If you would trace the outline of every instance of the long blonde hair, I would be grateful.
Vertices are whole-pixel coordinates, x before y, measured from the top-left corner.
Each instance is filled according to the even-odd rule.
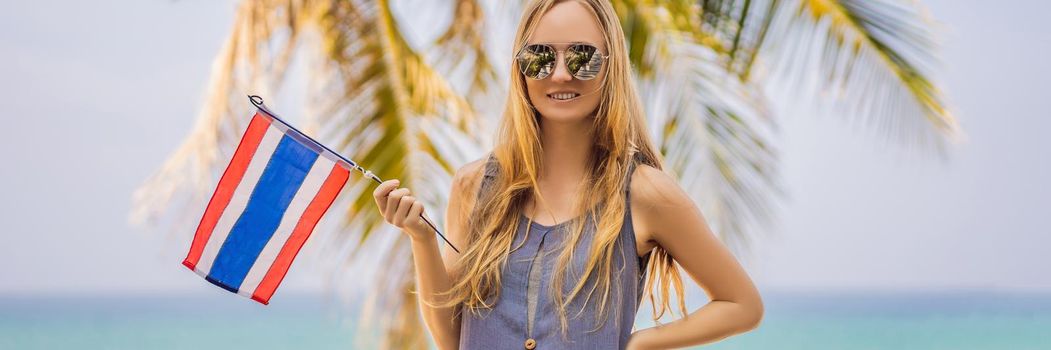
[[[588,161],[583,193],[588,194],[579,203],[578,212],[586,214],[574,220],[569,237],[558,258],[551,293],[557,307],[563,336],[567,327],[566,307],[583,291],[589,279],[595,278],[584,304],[597,292],[600,297],[596,320],[607,317],[607,307],[611,302],[611,277],[618,277],[613,268],[613,255],[626,211],[624,189],[628,181],[630,161],[662,169],[662,162],[647,133],[644,112],[633,81],[623,29],[611,4],[603,0],[574,0],[583,4],[594,14],[603,30],[609,58],[606,62],[606,76],[602,83],[602,98],[593,119],[595,145]],[[499,297],[502,270],[508,259],[525,201],[531,195],[543,202],[537,183],[542,157],[539,127],[540,116],[529,101],[524,78],[520,73],[517,61],[511,59],[511,81],[505,109],[493,151],[499,175],[479,196],[466,225],[465,244],[450,291],[439,294],[449,296],[440,306],[457,306],[459,311],[491,307]],[[669,309],[669,287],[675,287],[679,299],[679,310],[685,315],[681,280],[675,261],[664,249],[657,247],[649,255],[645,290],[653,304],[655,321]],[[582,276],[567,297],[562,295],[565,270],[582,235],[587,218],[596,219],[596,230]],[[518,26],[513,47],[523,46],[545,12],[554,4],[566,0],[533,0],[527,4]],[[660,302],[654,300],[655,280],[660,282]]]

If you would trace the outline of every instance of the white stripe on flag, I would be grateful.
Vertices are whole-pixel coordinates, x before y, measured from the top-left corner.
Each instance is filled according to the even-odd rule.
[[[286,210],[276,230],[261,252],[238,289],[238,294],[250,298],[268,271],[295,228],[306,209],[318,193],[332,170],[335,162],[323,157],[318,157],[311,168]]]
[[[221,216],[212,232],[196,267],[195,272],[203,277],[207,277],[219,251],[229,234],[233,226],[244,211],[248,203],[249,199],[268,163],[284,134],[278,129],[271,125],[266,132],[251,160],[241,181],[235,190],[230,201]]]

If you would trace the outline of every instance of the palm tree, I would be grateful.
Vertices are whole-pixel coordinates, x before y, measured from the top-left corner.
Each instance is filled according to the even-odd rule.
[[[907,149],[944,155],[946,141],[959,141],[963,135],[929,75],[938,64],[932,22],[918,4],[903,0],[742,0],[732,1],[612,0],[629,40],[631,64],[635,67],[654,139],[667,159],[668,168],[701,207],[722,239],[737,251],[746,252],[760,224],[772,223],[771,198],[784,193],[777,181],[777,153],[770,140],[777,127],[769,97],[813,101],[818,111],[854,118]],[[392,4],[387,0],[246,0],[240,3],[232,31],[214,63],[207,97],[194,130],[164,164],[135,193],[131,221],[156,224],[169,213],[181,213],[169,226],[182,237],[191,231],[196,207],[209,195],[246,122],[250,106],[243,100],[248,92],[269,96],[281,87],[292,59],[301,55],[310,66],[309,111],[300,125],[317,138],[385,178],[398,178],[431,208],[430,217],[443,227],[443,217],[433,209],[443,208],[452,173],[457,167],[482,155],[499,112],[510,61],[510,31],[499,35],[501,27],[515,24],[521,10],[519,2],[470,0],[420,1]],[[347,282],[370,287],[360,324],[374,326],[382,348],[425,348],[429,342],[417,313],[410,253],[405,236],[392,231],[372,206],[371,181],[352,181],[337,206],[341,223],[312,237],[323,258],[333,262],[332,281],[346,279],[346,270],[368,271],[372,279]],[[445,13],[451,18],[444,30],[421,44],[412,44],[410,34],[431,34],[412,27]],[[398,11],[397,5],[411,6],[412,11]]]

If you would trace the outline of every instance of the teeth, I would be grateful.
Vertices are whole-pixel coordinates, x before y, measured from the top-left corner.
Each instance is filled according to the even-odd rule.
[[[575,93],[556,93],[558,94],[554,94],[548,95],[555,99],[560,100],[566,100],[574,98],[579,95]]]

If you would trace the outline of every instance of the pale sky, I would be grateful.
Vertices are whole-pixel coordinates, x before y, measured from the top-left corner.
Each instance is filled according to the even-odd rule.
[[[995,7],[975,1],[923,1],[945,28],[943,87],[970,141],[951,150],[948,163],[904,157],[899,149],[881,147],[877,136],[831,115],[780,114],[783,181],[791,198],[781,204],[775,231],[765,232],[755,260],[745,264],[760,288],[771,290],[927,290],[974,288],[1051,291],[1050,261],[1045,257],[1051,242],[1046,218],[1051,211],[1051,164],[1049,160],[1051,119],[1048,114],[1051,49],[1045,17],[1051,5],[1026,1],[999,2]],[[130,194],[188,134],[200,107],[211,62],[232,25],[233,1],[107,1],[5,1],[0,19],[0,117],[8,131],[0,141],[1,185],[0,216],[6,225],[0,232],[0,293],[81,293],[200,292],[215,289],[180,264],[193,233],[171,239],[127,226]],[[298,261],[281,287],[283,291],[317,291],[323,288],[318,267]]]

